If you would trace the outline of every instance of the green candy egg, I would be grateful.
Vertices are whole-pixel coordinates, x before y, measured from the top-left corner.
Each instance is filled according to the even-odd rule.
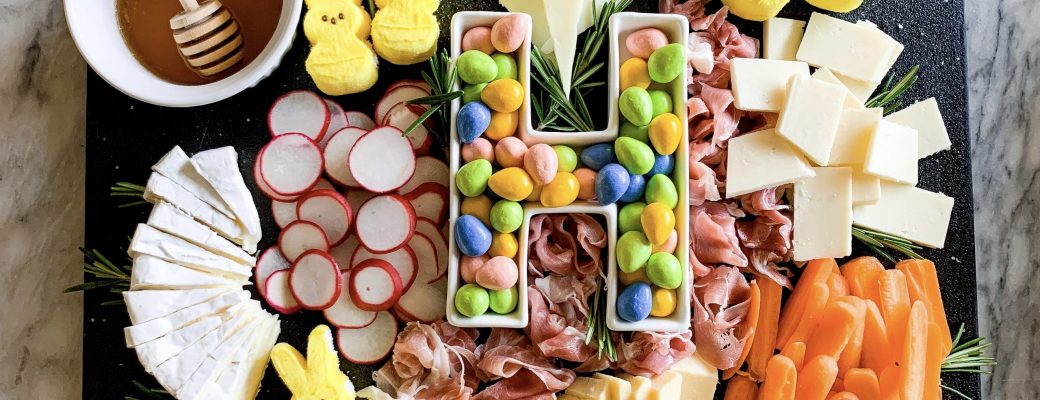
[[[641,141],[628,137],[620,137],[615,140],[614,146],[615,154],[621,165],[625,167],[630,174],[637,175],[643,175],[649,172],[653,168],[655,160],[654,152],[646,142]]]
[[[457,290],[454,299],[454,303],[458,312],[468,317],[474,317],[482,315],[488,310],[490,303],[490,297],[487,290],[480,286],[475,284],[467,284]]]
[[[656,174],[651,177],[647,183],[645,191],[645,200],[647,204],[656,202],[663,203],[672,209],[676,208],[678,201],[678,196],[676,188],[673,182],[667,175],[661,174]]]
[[[655,117],[672,111],[672,100],[671,96],[668,92],[661,90],[650,90],[649,93],[652,103],[653,117]]]
[[[463,94],[462,99],[464,104],[472,102],[481,100],[481,94],[484,89],[487,85],[487,83],[482,83],[478,84],[466,85],[463,89]]]
[[[515,310],[518,302],[518,295],[516,285],[507,289],[489,291],[490,303],[490,309],[497,314],[507,314]]]
[[[642,232],[634,231],[630,231],[623,234],[616,242],[616,255],[619,268],[626,273],[631,273],[637,271],[645,265],[651,255],[652,250],[652,246],[648,239]]]
[[[460,55],[457,60],[456,65],[458,76],[465,82],[471,84],[487,83],[495,79],[498,74],[498,68],[496,63],[491,56],[478,50],[469,50]]]
[[[490,218],[492,227],[497,231],[503,233],[510,233],[516,231],[522,223],[523,219],[523,208],[518,202],[506,200],[501,200],[494,204],[490,211]]]
[[[466,164],[457,171],[456,176],[456,185],[461,193],[467,197],[473,197],[481,195],[486,189],[492,173],[492,167],[490,162],[484,159],[476,159]]]
[[[658,252],[652,254],[649,258],[646,265],[646,274],[648,279],[656,286],[667,289],[677,289],[682,283],[683,279],[683,275],[681,263],[672,253]]]
[[[686,67],[686,52],[683,46],[677,43],[673,43],[659,48],[652,53],[648,61],[648,67],[651,79],[660,83],[669,83],[683,73]]]
[[[637,126],[627,121],[623,121],[620,127],[620,136],[632,138],[644,142],[649,142],[649,135],[648,126]]]
[[[630,87],[621,93],[619,101],[619,108],[622,115],[629,121],[638,126],[646,126],[651,122],[653,115],[653,105],[649,94],[645,89],[638,87]]]
[[[638,232],[642,232],[641,215],[648,204],[641,202],[628,203],[620,209],[618,213],[618,225],[621,233],[625,233],[634,231]]]
[[[578,156],[574,149],[565,145],[554,145],[552,147],[557,156],[558,162],[558,172],[572,172],[577,168],[578,160]]]
[[[518,74],[518,68],[515,59],[509,55],[500,53],[496,53],[491,56],[495,63],[497,68],[497,74],[494,80],[505,79],[510,79],[517,80]]]

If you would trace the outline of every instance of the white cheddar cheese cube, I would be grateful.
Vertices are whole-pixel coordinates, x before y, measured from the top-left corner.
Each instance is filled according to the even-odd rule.
[[[207,316],[220,313],[232,306],[249,299],[249,291],[229,292],[207,301],[184,308],[168,315],[135,325],[124,328],[124,335],[128,347],[133,347],[160,337],[189,323]]]
[[[852,166],[852,200],[854,205],[875,203],[880,197],[880,189],[881,181],[878,177],[862,172],[862,165]]]
[[[763,42],[763,58],[769,59],[794,61],[805,30],[806,21],[775,17],[764,21]]]
[[[650,393],[651,387],[650,379],[644,377],[623,373],[618,375],[618,377],[626,381],[631,385],[632,393],[630,399],[637,400],[644,400],[648,398]]]
[[[897,42],[879,30],[862,25],[858,25],[819,13],[814,12],[809,19],[806,30],[797,54],[797,59],[815,66],[827,67],[834,72],[865,82],[881,82],[888,70],[890,60]]]
[[[707,363],[695,353],[689,357],[683,359],[674,364],[670,370],[679,373],[682,377],[682,387],[681,394],[678,400],[709,400],[713,399],[718,383],[718,370]]]
[[[124,291],[123,296],[132,325],[136,325],[169,315],[180,310],[209,300],[234,290],[241,290],[241,287],[220,287],[216,288],[183,290],[158,290]]]
[[[850,167],[814,167],[815,177],[804,179],[794,184],[794,221],[792,243],[792,256],[795,261],[806,261],[822,258],[840,258],[850,255],[852,250],[852,233],[851,229],[853,217],[852,190],[852,172]]]
[[[943,150],[948,150],[952,144],[945,126],[944,121],[935,98],[929,98],[898,111],[885,117],[886,120],[915,129],[918,133],[918,158],[924,158]]]
[[[130,290],[178,290],[233,286],[242,286],[250,283],[247,278],[233,279],[204,272],[175,264],[149,255],[142,254],[134,257],[130,280]]]
[[[887,63],[885,66],[886,73],[894,66],[905,47],[903,44],[898,42],[893,39],[894,45],[891,52],[889,54],[889,58]],[[876,30],[882,32],[877,26],[877,25],[872,22],[864,20],[860,20],[855,23],[860,26],[865,26]]]
[[[735,107],[741,110],[767,112],[779,112],[783,106],[786,96],[789,81],[794,77],[809,77],[809,67],[805,62],[777,60],[736,58],[731,61],[731,86],[733,90]]]
[[[151,226],[213,252],[247,265],[255,265],[256,259],[250,255],[240,247],[219,235],[208,227],[196,221],[189,215],[181,211],[171,204],[164,202],[160,202],[154,206],[147,222]]]
[[[607,398],[610,400],[626,400],[630,398],[632,394],[632,389],[631,384],[627,381],[617,377],[600,373],[595,373],[592,377],[603,381],[607,384],[608,388]]]
[[[138,224],[127,252],[132,255],[145,254],[188,267],[234,279],[239,278],[247,279],[253,274],[250,267],[225,257],[215,254],[175,236],[165,233],[145,224]]]
[[[780,113],[776,131],[804,153],[807,157],[818,165],[827,166],[841,115],[846,94],[846,90],[839,85],[811,78],[794,77],[790,85],[785,103]]]
[[[863,102],[845,86],[843,82],[836,77],[830,70],[825,67],[820,67],[810,76],[813,78],[840,85],[846,90],[846,96],[843,105],[845,109],[853,109],[864,108]]]
[[[828,165],[834,166],[847,165],[860,165],[864,163],[870,142],[872,136],[883,116],[882,108],[872,108],[870,109],[845,109],[841,114],[838,126],[832,147]]]
[[[877,128],[871,138],[864,165],[864,172],[891,181],[913,185],[918,183],[918,135],[915,129],[883,120],[878,123]]]
[[[873,83],[854,79],[838,73],[833,73],[836,77],[861,103],[865,104],[871,99],[873,94],[881,83]]]
[[[650,379],[651,385],[648,400],[675,400],[680,398],[682,387],[682,377],[677,373],[670,371],[666,371]]]
[[[854,207],[854,221],[855,225],[900,237],[910,240],[917,244],[931,248],[943,248],[955,199],[940,193],[932,192],[912,186],[888,182],[881,182],[880,199],[874,204],[858,205]]]
[[[608,400],[608,386],[606,381],[587,377],[577,377],[570,386],[566,389],[566,393],[583,400]]]
[[[804,178],[813,176],[814,172],[808,163],[790,144],[771,129],[767,129],[735,137],[729,140],[729,152],[727,160],[727,174],[726,197],[731,198],[764,189],[794,182]]]

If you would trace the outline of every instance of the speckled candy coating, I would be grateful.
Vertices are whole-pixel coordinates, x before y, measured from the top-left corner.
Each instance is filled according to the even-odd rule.
[[[457,133],[461,144],[470,143],[484,133],[490,124],[491,120],[491,111],[486,105],[479,101],[475,101],[466,104],[461,107],[457,115],[456,120]]]
[[[495,50],[491,40],[492,29],[488,27],[476,27],[468,30],[463,36],[461,44],[462,51],[477,50],[487,54],[492,54]]]
[[[491,232],[480,220],[473,216],[469,215],[463,215],[458,218],[455,227],[455,241],[460,251],[465,255],[475,257],[484,255],[490,247],[492,239]]]
[[[670,43],[664,32],[656,28],[645,28],[629,34],[625,41],[626,49],[634,56],[645,60],[649,58],[654,51]]]
[[[652,305],[652,292],[651,288],[648,284],[641,282],[637,282],[628,286],[618,295],[616,309],[618,316],[624,320],[631,322],[641,321],[649,316]]]
[[[476,280],[479,285],[490,290],[502,290],[515,286],[519,276],[518,266],[512,259],[502,256],[498,256],[490,259],[485,263],[483,267],[476,272]]]
[[[612,204],[618,201],[626,192],[629,186],[629,179],[630,175],[626,169],[619,164],[611,163],[604,166],[598,173],[596,177],[596,194],[599,204],[604,205]]]
[[[494,161],[494,148],[490,141],[484,138],[480,138],[478,137],[471,142],[463,145],[461,149],[461,155],[464,162],[469,162],[478,159],[483,159],[493,163]]]
[[[501,139],[495,146],[495,158],[498,164],[503,167],[519,167],[523,165],[523,160],[529,147],[521,140],[512,136]]]

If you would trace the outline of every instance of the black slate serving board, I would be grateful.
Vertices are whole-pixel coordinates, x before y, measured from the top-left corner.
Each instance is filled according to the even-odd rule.
[[[315,89],[303,66],[308,46],[300,28],[292,48],[279,67],[270,77],[253,88],[217,104],[185,109],[164,108],[140,102],[122,94],[98,77],[93,71],[88,72],[86,195],[86,247],[99,250],[115,261],[129,264],[124,251],[137,223],[145,222],[150,207],[116,208],[121,200],[108,195],[109,187],[118,180],[144,184],[151,165],[176,144],[182,146],[188,153],[233,144],[241,156],[240,164],[248,184],[253,185],[251,167],[256,152],[269,138],[265,117],[272,100],[290,89]],[[921,64],[920,81],[904,98],[905,105],[933,96],[938,98],[954,147],[921,162],[921,187],[957,198],[945,250],[924,250],[920,254],[937,261],[949,322],[954,329],[962,323],[967,327],[966,337],[976,336],[976,312],[975,267],[963,31],[963,0],[868,0],[860,9],[841,17],[848,20],[868,19],[907,46],[893,70],[901,74],[915,64]],[[122,330],[129,323],[124,306],[101,306],[102,302],[116,299],[116,295],[100,291],[86,293],[84,304],[83,397],[91,399],[150,398],[133,385],[135,381],[152,388],[160,387],[140,366],[132,349],[125,348]],[[370,112],[388,84],[401,77],[415,78],[424,66],[399,67],[381,63],[380,82],[368,92],[336,99],[347,109]],[[281,340],[303,349],[308,331],[323,320],[320,313],[303,313],[283,317]],[[459,10],[501,10],[494,0],[441,0],[442,46],[446,46],[450,16]],[[979,399],[979,381],[975,375],[955,374],[944,376],[944,384]],[[272,220],[266,198],[254,191],[266,235],[261,248],[273,244],[277,228]],[[290,395],[269,368],[258,398],[285,399]],[[359,388],[369,384],[372,367],[345,365],[345,369]],[[813,8],[800,0],[796,0],[786,7],[781,16],[806,19]],[[760,38],[762,25],[732,18],[744,33]],[[631,11],[656,12],[657,1],[636,0]],[[862,246],[856,246],[855,255],[868,254]],[[947,392],[946,399],[957,398]]]

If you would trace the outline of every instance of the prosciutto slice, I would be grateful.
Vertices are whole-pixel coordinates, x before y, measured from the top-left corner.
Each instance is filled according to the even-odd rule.
[[[430,325],[419,323],[409,323],[399,335],[395,343],[391,360],[373,374],[376,385],[383,392],[400,399],[415,399],[438,398],[433,394],[450,392],[462,396],[473,391],[477,385],[475,365],[477,358],[475,353],[477,333],[474,329],[461,329],[450,325],[442,321]],[[450,398],[467,398],[467,396]]]
[[[603,250],[607,244],[606,234],[601,225],[593,217],[583,214],[543,214],[532,217],[530,224],[529,239],[530,255],[528,268],[533,275],[540,276],[550,272],[562,275],[576,275],[583,276],[600,274],[602,269],[600,262]]]
[[[751,288],[741,273],[735,268],[723,266],[716,268],[706,275],[697,279],[693,285],[692,302],[693,313],[692,328],[695,333],[694,340],[697,346],[698,354],[707,362],[718,369],[728,369],[734,367],[747,342],[748,336],[736,337],[736,327],[745,318],[750,307]]]
[[[736,219],[731,215],[728,207],[722,203],[708,202],[701,206],[694,206],[690,208],[690,264],[695,277],[700,277],[709,274],[712,266],[719,265],[746,266],[748,262],[747,258],[740,247],[736,229]]]
[[[696,348],[691,339],[693,334],[689,331],[678,333],[635,332],[629,341],[623,344],[618,352],[619,360],[619,368],[632,375],[651,376],[659,374],[670,368],[676,362],[694,353]]]
[[[566,389],[573,381],[576,375],[573,371],[555,366],[552,359],[544,355],[533,346],[529,338],[516,330],[497,328],[492,330],[487,342],[481,346],[480,359],[476,365],[487,380],[501,379],[491,385],[473,398],[503,400],[507,399],[552,398],[553,393]]]

